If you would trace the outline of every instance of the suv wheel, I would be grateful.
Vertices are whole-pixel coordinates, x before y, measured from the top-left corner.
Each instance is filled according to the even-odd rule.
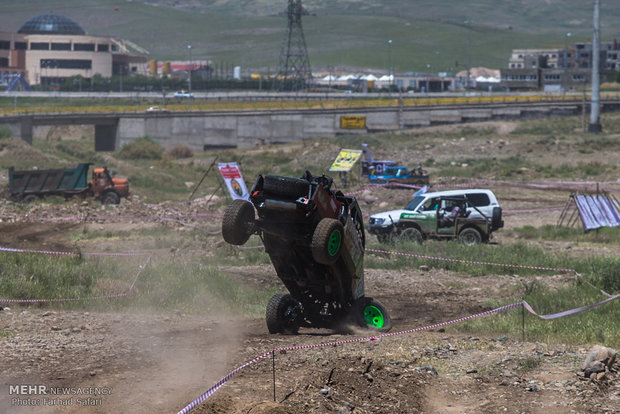
[[[416,244],[422,244],[423,240],[423,236],[421,232],[416,228],[412,227],[409,227],[402,230],[399,236],[400,242],[410,242]]]
[[[458,238],[461,243],[468,246],[472,246],[480,243],[482,239],[480,233],[477,229],[471,228],[467,228],[460,232]]]
[[[340,252],[344,241],[344,228],[341,222],[335,219],[323,218],[317,226],[314,232],[311,244],[312,256],[316,262],[327,265],[335,263],[338,258]]]
[[[235,245],[242,245],[248,240],[254,229],[255,212],[252,204],[244,200],[236,199],[226,209],[222,223],[222,233],[224,240],[228,243]]]
[[[352,322],[361,327],[375,330],[381,332],[388,332],[392,327],[392,322],[385,307],[378,301],[369,297],[362,297],[355,301],[351,310]]]
[[[294,334],[298,332],[301,323],[302,313],[302,308],[300,303],[289,294],[285,293],[278,293],[271,298],[267,306],[266,313],[266,321],[268,329],[271,334],[280,333],[285,333]]]

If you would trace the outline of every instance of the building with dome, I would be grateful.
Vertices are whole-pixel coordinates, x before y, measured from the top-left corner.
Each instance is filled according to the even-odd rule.
[[[80,75],[87,80],[97,74],[107,78],[115,75],[148,74],[148,52],[129,41],[109,37],[88,35],[80,25],[68,17],[56,14],[43,14],[27,20],[16,33],[0,32],[0,74],[20,74],[32,85],[41,85],[52,89],[70,77]]]

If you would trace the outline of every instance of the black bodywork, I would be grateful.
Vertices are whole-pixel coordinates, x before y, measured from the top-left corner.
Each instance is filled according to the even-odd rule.
[[[263,177],[259,176],[251,191],[250,199],[257,211],[256,229],[262,236],[266,251],[269,255],[277,274],[293,297],[300,302],[304,310],[304,324],[319,327],[330,327],[339,316],[350,307],[355,300],[364,295],[363,274],[363,255],[365,244],[365,236],[361,211],[355,198],[345,195],[339,191],[331,191],[333,180],[327,176],[314,177],[307,172],[303,178],[298,180],[289,178],[268,176],[267,188]],[[334,218],[341,222],[345,229],[344,248],[348,247],[333,264],[322,264],[315,261],[311,250],[314,231],[322,218]],[[353,227],[353,232],[346,232],[346,227]]]

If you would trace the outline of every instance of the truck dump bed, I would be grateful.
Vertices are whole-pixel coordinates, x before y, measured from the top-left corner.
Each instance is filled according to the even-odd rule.
[[[88,188],[87,176],[90,163],[82,163],[75,168],[32,170],[15,171],[13,167],[9,167],[9,187],[12,195],[23,194],[40,194],[77,193],[82,191]]]

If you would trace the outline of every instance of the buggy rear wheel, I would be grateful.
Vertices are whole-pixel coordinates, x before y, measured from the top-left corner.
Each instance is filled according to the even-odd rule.
[[[344,228],[341,222],[335,219],[323,218],[317,226],[314,232],[311,244],[312,256],[316,262],[327,265],[335,263],[338,258],[340,252],[344,241]]]
[[[467,228],[460,232],[458,238],[461,243],[467,246],[471,246],[476,245],[480,243],[482,239],[480,232],[476,229],[472,228]]]
[[[241,245],[245,244],[254,230],[255,212],[252,204],[244,200],[236,199],[227,207],[222,222],[222,233],[224,240],[228,243],[235,245]]]
[[[369,297],[362,297],[355,301],[351,310],[351,315],[353,323],[363,328],[375,330],[381,332],[388,332],[392,327],[391,319],[385,307],[378,301]]]
[[[289,294],[285,293],[278,293],[271,298],[266,309],[266,321],[268,329],[271,334],[282,333],[296,334],[301,324],[302,316],[302,307],[300,303]]]

